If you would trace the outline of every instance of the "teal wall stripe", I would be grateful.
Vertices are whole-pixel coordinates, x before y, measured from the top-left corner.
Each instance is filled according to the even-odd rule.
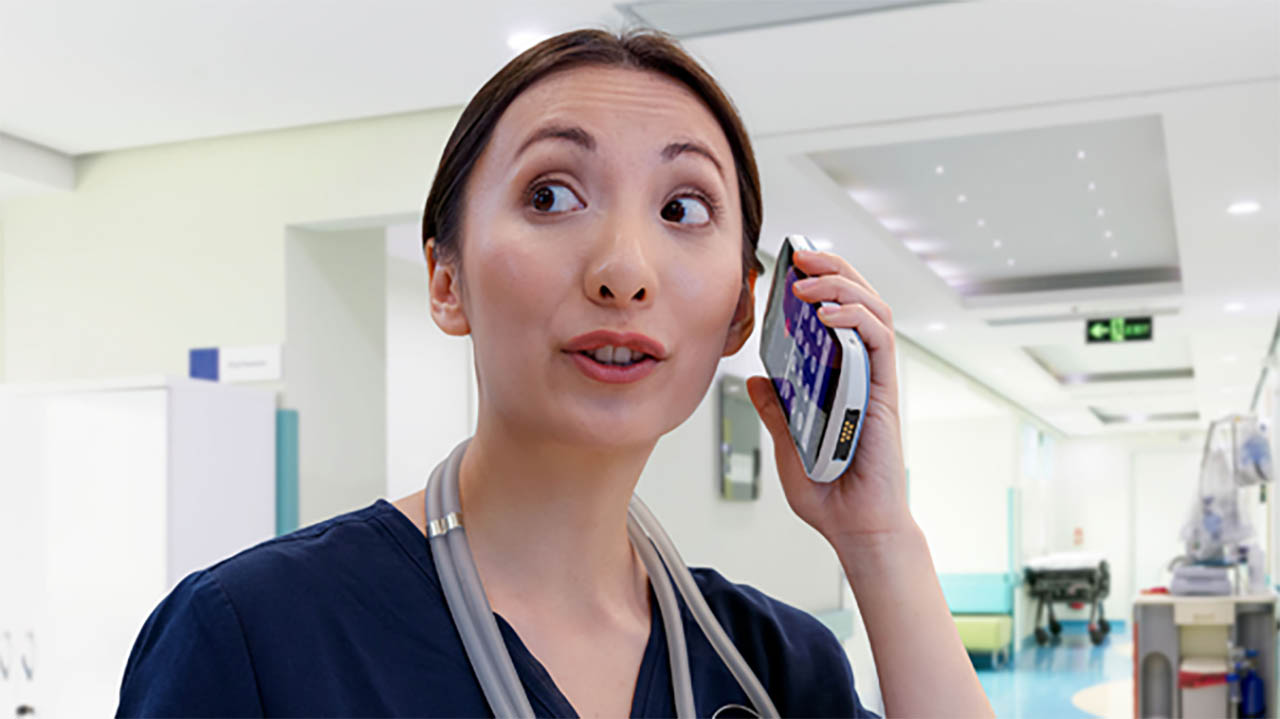
[[[276,421],[276,530],[277,536],[297,530],[299,522],[299,415],[296,410],[278,409]]]

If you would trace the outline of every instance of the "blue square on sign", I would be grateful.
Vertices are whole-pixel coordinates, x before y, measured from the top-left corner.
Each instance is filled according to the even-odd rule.
[[[189,354],[189,377],[196,379],[203,379],[217,381],[219,377],[219,353],[218,348],[203,348],[199,349],[190,349]]]

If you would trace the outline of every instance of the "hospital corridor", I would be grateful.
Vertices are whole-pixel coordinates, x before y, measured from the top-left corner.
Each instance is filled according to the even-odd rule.
[[[0,717],[179,716],[787,716],[1239,719],[1280,716],[1280,7],[1276,0],[770,0],[362,1],[0,0]]]

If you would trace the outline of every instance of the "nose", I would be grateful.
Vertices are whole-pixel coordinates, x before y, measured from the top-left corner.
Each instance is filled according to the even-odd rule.
[[[622,309],[644,306],[652,303],[657,286],[657,276],[647,250],[650,244],[640,223],[612,223],[602,237],[597,250],[591,258],[584,279],[584,291],[589,299],[599,305]]]

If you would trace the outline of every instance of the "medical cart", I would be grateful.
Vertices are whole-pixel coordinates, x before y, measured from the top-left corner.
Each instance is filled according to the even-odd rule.
[[[1210,660],[1229,667],[1228,647],[1234,645],[1257,653],[1251,659],[1255,671],[1263,682],[1267,716],[1276,716],[1276,594],[1201,596],[1177,596],[1165,594],[1140,595],[1134,605],[1134,649],[1135,717],[1191,717],[1183,711],[1183,697],[1202,690],[1200,668]],[[1216,716],[1229,717],[1231,708],[1227,703]]]

